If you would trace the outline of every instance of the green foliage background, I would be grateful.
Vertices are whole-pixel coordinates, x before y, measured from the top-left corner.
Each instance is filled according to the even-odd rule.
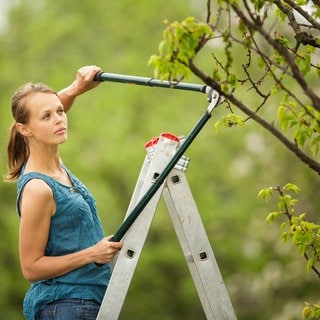
[[[304,192],[305,199],[300,199],[299,206],[305,211],[316,213],[319,202],[318,192],[319,182],[302,164],[252,121],[243,128],[222,129],[217,134],[213,124],[228,112],[222,108],[214,112],[213,117],[187,152],[191,159],[187,176],[233,304],[239,320],[280,319],[300,319],[303,301],[315,301],[319,289],[313,274],[305,272],[304,263],[289,245],[282,245],[277,227],[268,225],[265,220],[268,209],[257,197],[258,190],[267,186],[291,182],[299,185]],[[150,56],[157,52],[164,27],[163,20],[181,20],[188,16],[202,17],[205,10],[205,1],[166,0],[106,1],[23,0],[10,3],[10,10],[1,16],[7,20],[0,30],[0,146],[1,150],[0,171],[5,174],[8,129],[11,123],[10,106],[11,95],[18,86],[29,81],[42,81],[58,90],[73,81],[77,69],[83,65],[96,64],[107,72],[153,77],[153,70],[146,65]],[[103,82],[98,88],[78,98],[69,115],[69,141],[60,149],[64,162],[89,187],[96,198],[102,220],[107,234],[113,234],[122,222],[145,155],[143,143],[165,131],[186,135],[201,115],[207,105],[206,96],[199,93]],[[119,319],[205,319],[203,312],[164,206],[161,202]],[[20,273],[17,247],[19,222],[15,209],[15,184],[0,183],[0,319],[22,319],[22,301],[28,285]],[[200,56],[201,63],[211,68],[210,52],[207,56]],[[198,82],[194,77],[189,82]]]

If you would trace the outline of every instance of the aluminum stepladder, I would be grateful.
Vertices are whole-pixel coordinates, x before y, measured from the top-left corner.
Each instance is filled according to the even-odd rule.
[[[135,218],[134,222],[127,231],[123,239],[124,245],[117,258],[108,287],[101,305],[97,320],[116,320],[119,316],[132,278],[159,202],[162,195],[169,213],[186,261],[207,319],[212,320],[232,320],[237,319],[217,263],[186,178],[185,172],[189,158],[181,157],[169,172],[139,215]],[[126,219],[130,218],[130,214],[161,176],[181,147],[180,139],[170,134],[162,134],[156,141],[152,140],[146,145],[147,153],[126,214]]]

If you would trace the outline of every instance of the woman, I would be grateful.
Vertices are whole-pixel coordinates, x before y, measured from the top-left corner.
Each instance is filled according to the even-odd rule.
[[[76,96],[95,87],[99,84],[93,81],[94,75],[101,69],[95,66],[87,66],[78,70],[76,80],[68,87],[58,93],[43,84],[27,84],[18,89],[12,99],[12,112],[14,120],[10,135],[8,147],[8,181],[18,181],[17,209],[20,216],[19,245],[20,260],[23,276],[32,283],[24,301],[24,314],[28,320],[52,319],[61,320],[86,319],[96,319],[97,314],[111,274],[109,263],[121,248],[123,243],[109,241],[111,237],[104,237],[102,227],[93,198],[86,188],[63,164],[59,155],[59,145],[67,141],[67,118],[65,112],[69,110]]]

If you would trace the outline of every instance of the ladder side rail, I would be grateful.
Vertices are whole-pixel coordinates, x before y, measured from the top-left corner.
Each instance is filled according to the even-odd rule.
[[[170,215],[183,252],[203,308],[208,320],[235,320],[236,318],[231,302],[212,249],[189,186],[184,172],[174,169],[167,178],[166,183],[166,188],[163,189],[163,196]]]
[[[177,214],[174,208],[173,199],[171,198],[170,191],[165,187],[162,195],[174,226],[175,232],[179,241],[183,253],[190,273],[203,309],[207,319],[216,319],[208,296],[202,283],[193,257],[192,252],[185,235]]]
[[[123,247],[118,255],[116,263],[113,268],[112,274],[97,317],[97,320],[116,320],[119,316],[123,305],[140,256],[149,230],[161,195],[162,190],[161,187],[149,202],[144,210],[131,227],[126,234]]]
[[[132,278],[142,250],[145,241],[153,219],[157,206],[161,196],[162,190],[165,184],[163,183],[155,194],[148,203],[135,222],[125,234],[123,247],[119,253],[105,294],[96,320],[116,320],[119,316]],[[135,189],[134,200],[131,199],[130,206],[136,206],[134,202],[139,200],[150,187],[176,151],[177,145],[167,140],[162,140],[158,145],[156,149],[151,163],[145,160],[140,176]],[[129,207],[127,212],[131,212]]]
[[[142,191],[141,191],[146,180],[146,176],[150,166],[150,161],[148,157],[147,155],[145,158],[139,174],[138,179],[136,184],[132,195],[124,218],[124,221],[136,205],[138,202],[142,195]],[[113,259],[113,261],[109,264],[111,264],[111,268],[114,269],[114,267],[117,262],[117,261],[119,254]]]
[[[124,221],[136,205],[143,194],[142,191],[143,186],[146,180],[146,178],[148,171],[150,167],[150,162],[148,156],[145,157],[145,158],[138,177],[137,182],[134,189],[128,208],[126,212]]]

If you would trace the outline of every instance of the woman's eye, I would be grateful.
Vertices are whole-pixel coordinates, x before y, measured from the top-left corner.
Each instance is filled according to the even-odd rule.
[[[47,120],[50,119],[50,114],[45,114],[43,117],[43,119]]]
[[[63,114],[64,112],[64,110],[63,109],[59,109],[58,112],[58,114]]]

